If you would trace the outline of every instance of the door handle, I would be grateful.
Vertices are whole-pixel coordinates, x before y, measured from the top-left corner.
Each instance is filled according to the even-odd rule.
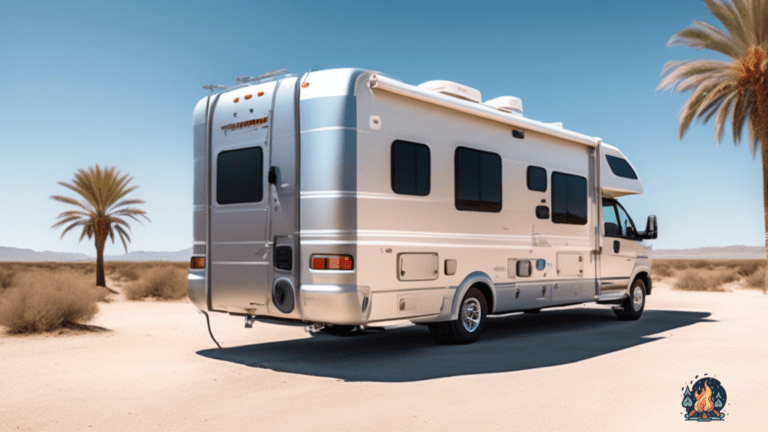
[[[618,240],[614,240],[613,245],[614,254],[615,253],[619,253],[620,249],[620,243]]]

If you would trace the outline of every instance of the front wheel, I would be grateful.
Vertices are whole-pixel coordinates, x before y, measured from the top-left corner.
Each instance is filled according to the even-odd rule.
[[[488,310],[487,302],[481,291],[475,288],[471,288],[465,295],[461,303],[458,319],[453,321],[430,324],[429,329],[431,337],[438,343],[463,344],[473,343],[479,339]]]
[[[644,310],[646,296],[645,291],[645,285],[642,279],[636,279],[633,283],[629,291],[630,295],[624,299],[620,307],[615,307],[613,310],[619,320],[636,320],[640,318]]]

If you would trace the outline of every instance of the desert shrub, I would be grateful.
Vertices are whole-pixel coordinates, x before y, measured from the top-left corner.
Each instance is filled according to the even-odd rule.
[[[755,271],[751,274],[745,277],[745,283],[746,287],[751,288],[757,288],[765,290],[765,281],[766,271],[765,267],[760,267]]]
[[[124,278],[131,281],[135,281],[139,279],[142,273],[139,265],[135,264],[126,263],[122,263],[116,266],[115,272],[120,278]]]
[[[11,268],[0,268],[0,292],[12,286],[13,282],[16,272]]]
[[[662,278],[671,277],[675,275],[674,267],[667,261],[654,261],[652,264],[652,275],[657,276]]]
[[[766,267],[766,260],[746,260],[737,266],[737,271],[740,276],[746,277],[750,276],[756,272],[760,271],[764,272]]]
[[[732,267],[715,267],[710,276],[716,281],[722,284],[736,281],[741,278],[737,271],[737,269]]]
[[[176,266],[151,267],[143,274],[139,280],[127,286],[125,292],[126,298],[130,300],[137,300],[150,297],[166,300],[172,300],[184,298],[187,294],[187,271],[181,269]]]
[[[93,281],[86,280],[81,272],[67,270],[55,272],[43,269],[35,269],[17,274],[12,288],[7,289],[0,298],[0,326],[6,327],[9,333],[28,333],[45,332],[65,327],[71,327],[91,320],[98,311],[97,304],[98,292]]]
[[[675,281],[674,288],[682,290],[693,291],[726,291],[722,286],[725,283],[731,282],[739,278],[733,269],[720,268],[715,270],[699,269],[690,268],[685,270],[679,274],[677,280]]]

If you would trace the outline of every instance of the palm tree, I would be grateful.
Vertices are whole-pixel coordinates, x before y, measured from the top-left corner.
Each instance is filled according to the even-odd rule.
[[[682,92],[693,90],[679,114],[679,139],[683,137],[694,119],[703,119],[704,124],[716,114],[715,141],[719,145],[724,133],[726,120],[731,119],[734,144],[739,145],[745,125],[748,133],[748,141],[753,159],[760,147],[762,163],[764,214],[766,234],[766,247],[768,245],[768,0],[732,0],[725,2],[714,0],[704,0],[706,7],[722,24],[725,30],[703,22],[697,21],[675,34],[668,42],[668,46],[683,45],[698,49],[708,49],[727,56],[731,61],[705,60],[673,61],[666,64],[661,74],[662,80],[658,89]],[[768,276],[767,272],[764,291],[768,288]]]
[[[104,271],[104,248],[108,236],[114,243],[116,231],[127,253],[126,239],[130,243],[129,225],[124,218],[130,218],[140,223],[138,215],[149,221],[144,210],[128,206],[146,203],[139,199],[122,199],[129,193],[138,188],[138,186],[127,187],[133,178],[116,170],[115,166],[103,169],[97,165],[84,170],[79,168],[72,183],[60,182],[57,183],[73,191],[82,197],[82,201],[72,198],[56,195],[50,197],[55,200],[76,206],[78,209],[64,212],[57,216],[58,222],[51,227],[55,228],[68,224],[62,233],[61,237],[74,228],[82,226],[80,241],[86,236],[90,239],[94,237],[97,254],[97,286],[106,287]]]

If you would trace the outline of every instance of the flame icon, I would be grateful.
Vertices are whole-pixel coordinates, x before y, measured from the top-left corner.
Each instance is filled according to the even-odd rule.
[[[724,416],[721,409],[725,406],[726,395],[725,390],[717,379],[706,377],[697,381],[693,386],[693,394],[691,388],[686,388],[682,404],[686,409],[685,419],[703,421],[722,420]]]

